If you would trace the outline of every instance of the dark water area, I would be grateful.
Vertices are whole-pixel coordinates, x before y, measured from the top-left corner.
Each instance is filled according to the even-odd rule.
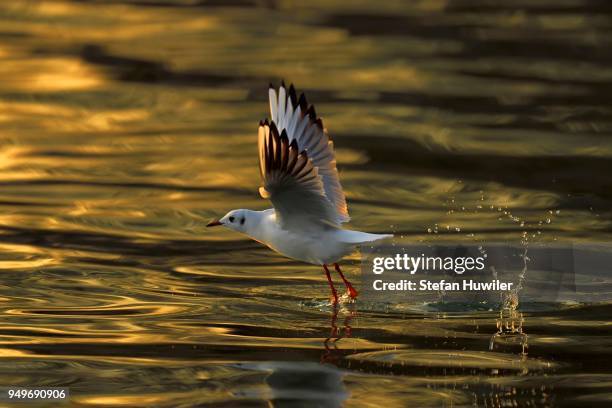
[[[545,242],[590,244],[611,242],[612,228],[612,3],[604,0],[470,1],[441,0],[372,2],[308,1],[17,1],[0,3],[0,386],[70,386],[71,406],[149,406],[153,407],[242,406],[472,406],[485,407],[610,406],[612,399],[610,302],[521,303],[512,311],[475,304],[456,306],[413,303],[377,303],[361,300],[335,309],[329,306],[326,279],[319,267],[291,261],[231,231],[204,228],[209,219],[235,208],[265,209],[270,205],[258,195],[257,121],[268,116],[267,83],[293,82],[316,107],[335,143],[341,180],[347,197],[353,229],[396,234],[396,244],[440,241],[479,243],[495,241],[528,246]],[[342,263],[348,277],[360,285],[358,252]],[[602,288],[609,291],[610,275],[595,270]]]

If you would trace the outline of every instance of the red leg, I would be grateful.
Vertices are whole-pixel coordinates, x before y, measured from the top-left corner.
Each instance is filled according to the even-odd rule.
[[[354,299],[358,296],[358,292],[354,289],[352,285],[345,277],[340,269],[339,265],[336,263],[334,263],[335,270],[338,272],[344,283],[348,292],[349,292],[349,296],[353,299]]]
[[[330,288],[332,293],[333,299],[333,303],[334,305],[338,303],[338,296],[335,288],[334,287],[330,274],[329,269],[328,271],[327,265],[323,264],[323,267],[325,271]]]

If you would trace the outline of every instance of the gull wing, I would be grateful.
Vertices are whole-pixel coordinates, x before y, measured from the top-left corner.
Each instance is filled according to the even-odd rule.
[[[326,196],[322,180],[316,167],[306,151],[300,151],[296,139],[289,140],[286,129],[280,134],[274,122],[266,122],[260,122],[258,140],[260,170],[264,185],[259,190],[262,197],[270,199],[274,206],[280,224],[287,229],[305,229],[311,226],[320,225],[338,226],[337,217],[333,206]]]
[[[279,133],[286,131],[289,143],[295,140],[300,151],[306,151],[313,164],[317,169],[322,182],[325,195],[331,204],[335,213],[334,223],[343,223],[350,220],[346,200],[341,186],[337,169],[333,142],[325,130],[321,119],[317,118],[315,109],[313,105],[309,105],[303,92],[297,99],[295,88],[291,85],[288,91],[283,83],[277,92],[270,84],[269,95],[271,119],[277,126]]]

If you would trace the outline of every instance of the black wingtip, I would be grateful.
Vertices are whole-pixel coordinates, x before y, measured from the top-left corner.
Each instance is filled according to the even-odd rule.
[[[292,139],[292,140],[289,147],[292,149],[297,150],[299,149],[297,142],[297,140],[296,139]]]
[[[297,98],[295,89],[293,84],[290,84],[289,91],[289,95],[294,111],[297,107]]]
[[[309,116],[312,121],[316,121],[317,115],[316,116],[316,111],[313,105],[310,105],[307,110],[307,112]]]
[[[282,88],[286,88],[286,86],[284,80],[281,80],[281,86]]]
[[[269,84],[269,89],[275,89],[271,81]]]
[[[270,134],[274,135],[274,136],[278,137],[279,134],[278,131],[276,124],[272,121],[269,124],[270,130]]]
[[[307,103],[306,98],[304,93],[301,93],[298,101],[298,105],[300,106],[302,113],[305,113],[307,108]]]
[[[289,139],[287,134],[286,129],[283,129],[281,135],[280,133],[280,137],[281,141],[284,140],[288,143],[288,139]]]

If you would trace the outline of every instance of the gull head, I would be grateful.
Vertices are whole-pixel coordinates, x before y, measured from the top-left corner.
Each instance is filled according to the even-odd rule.
[[[229,211],[226,215],[219,219],[215,219],[209,222],[206,226],[209,227],[217,226],[221,225],[232,230],[240,232],[245,232],[248,228],[251,223],[250,222],[252,211],[242,209],[238,209]]]

